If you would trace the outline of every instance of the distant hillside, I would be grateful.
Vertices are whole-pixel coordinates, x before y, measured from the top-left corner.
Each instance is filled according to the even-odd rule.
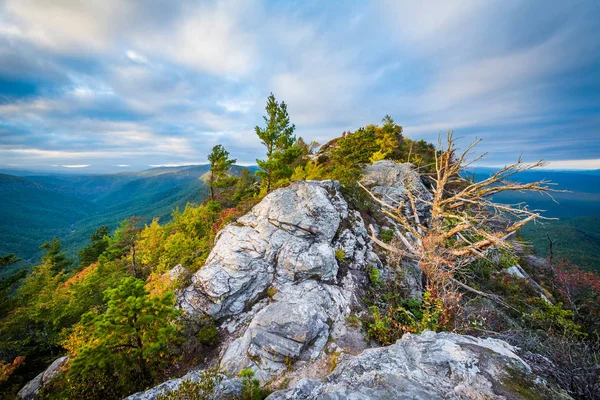
[[[114,229],[122,220],[135,215],[149,220],[155,216],[167,220],[175,208],[184,208],[188,202],[199,203],[206,199],[209,191],[200,178],[210,169],[208,165],[168,168],[164,167],[138,172],[107,175],[34,175],[14,176],[0,173],[0,255],[12,252],[29,261],[36,262],[42,254],[39,247],[43,242],[54,237],[60,237],[68,254],[74,256],[87,241],[90,234],[101,225],[107,225]],[[237,173],[244,167],[236,166],[232,172]]]
[[[515,176],[515,181],[530,182],[546,179],[555,183],[552,188],[571,191],[567,193],[552,193],[552,197],[538,193],[505,193],[495,196],[495,200],[499,202],[512,203],[525,202],[533,209],[545,210],[544,215],[559,218],[572,218],[584,216],[600,215],[600,174],[594,173],[597,171],[559,171],[540,170],[523,172]],[[476,168],[471,171],[475,173],[476,180],[482,180],[489,176],[494,170],[487,168]]]
[[[565,221],[555,221],[542,225],[528,225],[521,230],[522,236],[532,244],[535,251],[538,255],[545,256],[549,255],[549,244],[548,235],[553,241],[553,247],[555,258],[559,260],[564,259],[568,260],[577,265],[595,270],[600,271],[600,216],[590,216],[563,220]]]
[[[578,265],[600,271],[600,171],[557,171],[540,170],[524,172],[515,176],[515,180],[523,182],[531,182],[546,179],[556,184],[554,188],[561,190],[568,190],[568,193],[552,193],[552,197],[536,193],[510,193],[497,195],[493,198],[498,202],[509,203],[525,202],[532,209],[546,210],[542,215],[560,219],[543,224],[527,224],[520,232],[523,238],[528,240],[537,254],[543,256],[547,256],[549,249],[548,234],[554,241],[554,251],[556,259],[566,259]],[[477,168],[473,170],[476,180],[486,179],[494,170],[487,168]]]

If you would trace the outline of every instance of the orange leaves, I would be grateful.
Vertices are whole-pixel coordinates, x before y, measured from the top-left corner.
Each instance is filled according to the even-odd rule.
[[[19,356],[14,359],[12,363],[5,363],[0,360],[0,382],[4,382],[8,380],[10,376],[14,373],[15,370],[24,364],[25,356]]]

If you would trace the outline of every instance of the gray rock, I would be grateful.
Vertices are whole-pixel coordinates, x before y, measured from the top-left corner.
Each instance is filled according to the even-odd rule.
[[[338,294],[337,298],[315,281],[306,281],[296,285],[286,285],[274,297],[275,301],[257,313],[242,337],[233,342],[226,351],[221,361],[221,366],[225,371],[234,374],[247,367],[254,370],[258,379],[265,382],[272,376],[284,371],[288,364],[298,359],[313,359],[319,356],[326,343],[330,332],[328,312],[339,314],[344,306],[342,296]]]
[[[48,368],[26,384],[18,393],[19,398],[22,399],[28,400],[36,398],[41,388],[46,385],[56,377],[63,372],[62,368],[68,360],[70,356],[64,356],[55,360]]]
[[[192,371],[182,377],[166,381],[161,384],[146,391],[133,394],[123,400],[152,400],[161,395],[176,391],[185,383],[196,383],[203,379],[206,379],[206,371],[200,370],[198,371]],[[210,396],[210,398],[217,400],[227,396],[231,396],[237,398],[241,395],[242,387],[242,383],[240,379],[234,378],[228,378],[223,375],[218,375],[219,382]]]
[[[363,170],[363,175],[362,182],[376,195],[383,201],[394,206],[402,205],[408,215],[409,213],[407,187],[416,199],[416,207],[421,217],[424,217],[429,208],[428,202],[432,201],[433,197],[431,193],[422,182],[419,173],[415,171],[413,163],[399,163],[389,160],[382,160],[366,166]]]
[[[389,160],[376,162],[364,168],[362,182],[374,195],[387,204],[402,208],[408,220],[413,221],[415,216],[411,210],[407,187],[414,197],[418,217],[422,224],[428,216],[433,196],[421,180],[421,176],[415,169],[412,163],[399,163]],[[423,291],[422,282],[422,271],[418,263],[406,259],[401,261],[403,272],[402,279],[404,287],[413,298],[420,298]],[[389,218],[387,223],[396,229],[396,235],[403,235],[410,241],[414,241],[409,233],[404,232],[404,228]]]
[[[339,183],[330,181],[316,182],[296,182],[267,196],[247,214],[234,223],[227,226],[219,234],[215,245],[204,266],[192,278],[192,285],[184,290],[178,299],[181,307],[189,313],[203,312],[217,318],[240,314],[252,306],[262,296],[276,277],[280,281],[295,281],[309,279],[319,279],[325,281],[334,281],[338,271],[338,264],[335,258],[335,249],[331,244],[343,218],[348,216],[347,204],[339,192]]]
[[[510,275],[518,278],[527,280],[528,282],[534,289],[543,300],[549,304],[553,304],[552,303],[545,294],[543,289],[534,279],[530,277],[527,273],[519,264],[515,264],[504,271]]]
[[[350,210],[340,191],[339,183],[330,181],[316,182],[294,182],[289,187],[276,190],[267,196],[247,214],[221,231],[205,266],[193,276],[191,285],[179,294],[179,305],[189,314],[205,313],[222,320],[228,332],[239,332],[240,336],[223,349],[221,368],[234,375],[244,368],[253,368],[258,379],[265,382],[286,370],[290,362],[314,360],[320,356],[330,334],[332,338],[362,350],[365,345],[360,343],[361,335],[345,327],[345,319],[351,312],[353,307],[360,307],[366,272],[372,266],[383,268],[372,247],[360,214]],[[336,260],[336,252],[340,248],[344,253],[344,260]],[[267,288],[272,288],[272,298],[265,301]]]
[[[179,264],[173,268],[162,275],[168,277],[170,281],[175,281],[180,280],[185,277],[187,273],[186,269],[180,264]]]
[[[522,398],[523,393],[533,393],[541,399],[571,399],[566,393],[553,389],[532,373],[530,368],[515,352],[515,348],[502,341],[493,339],[483,339],[447,333],[435,333],[427,331],[419,335],[407,334],[393,345],[381,348],[370,349],[357,356],[344,358],[324,382],[303,379],[290,389],[273,393],[267,400],[297,400],[386,399],[511,399]]]

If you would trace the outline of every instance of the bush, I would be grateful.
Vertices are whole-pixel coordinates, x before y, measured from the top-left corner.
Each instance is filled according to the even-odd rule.
[[[207,319],[200,327],[198,331],[197,336],[199,342],[205,345],[211,346],[215,345],[219,343],[219,333],[217,327],[212,319]]]
[[[387,229],[383,228],[380,232],[380,238],[383,242],[387,244],[391,242],[394,237],[394,229]]]
[[[336,260],[340,263],[345,261],[346,257],[344,250],[340,249],[336,249],[335,252],[335,256]]]

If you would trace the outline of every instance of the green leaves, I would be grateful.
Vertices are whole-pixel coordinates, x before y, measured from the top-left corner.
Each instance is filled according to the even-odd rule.
[[[293,134],[295,127],[290,121],[285,102],[278,103],[275,99],[274,95],[271,93],[267,100],[266,111],[268,116],[264,116],[265,128],[255,127],[256,134],[260,138],[261,142],[267,149],[267,160],[257,160],[257,164],[262,169],[256,174],[263,180],[263,187],[268,193],[273,185],[278,180],[290,178],[293,172],[291,165],[301,153],[301,149],[295,146],[296,138]]]
[[[210,163],[210,173],[208,181],[211,193],[211,200],[215,200],[215,189],[219,188],[222,189],[230,187],[236,182],[236,178],[229,175],[229,169],[236,161],[236,159],[229,159],[229,152],[220,144],[213,147],[211,154],[209,154],[208,159]]]
[[[109,242],[109,228],[106,226],[101,226],[90,236],[91,242],[88,246],[79,251],[80,261],[80,266],[85,267],[98,260],[99,256],[108,248]]]
[[[0,268],[3,268],[13,264],[21,260],[21,259],[16,256],[16,255],[12,253],[5,256],[0,257]]]
[[[50,266],[53,271],[57,273],[69,267],[73,263],[69,260],[68,260],[65,253],[60,250],[62,250],[61,243],[60,239],[56,238],[46,242],[40,246],[40,248],[46,250],[46,254],[42,257],[42,261],[47,265]]]
[[[99,374],[115,378],[119,394],[125,395],[155,382],[156,375],[176,359],[168,349],[180,341],[179,330],[175,323],[180,312],[173,307],[174,297],[171,291],[160,297],[151,296],[145,287],[144,281],[128,276],[116,288],[105,291],[105,300],[108,306],[106,313],[98,314],[92,311],[81,317],[84,330],[90,333],[78,351],[78,355],[73,361],[69,373],[69,377],[79,382],[86,382],[93,387]]]

